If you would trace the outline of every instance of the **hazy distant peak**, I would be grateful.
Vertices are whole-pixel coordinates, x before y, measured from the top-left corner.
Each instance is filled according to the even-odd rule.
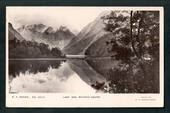
[[[19,29],[18,27],[18,31],[29,30],[33,32],[43,32],[43,30],[47,27],[45,25],[40,23],[41,24],[36,24],[26,25],[22,25]]]
[[[45,25],[40,23],[41,24],[35,24],[27,25],[28,28],[39,28],[40,29],[45,27]]]
[[[54,32],[54,31],[52,27],[48,27],[44,32],[44,33],[49,34]]]
[[[65,31],[63,32],[68,31],[70,30],[65,26],[61,26],[56,30],[59,31]]]

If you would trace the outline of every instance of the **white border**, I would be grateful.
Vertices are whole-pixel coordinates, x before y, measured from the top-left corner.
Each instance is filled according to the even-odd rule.
[[[163,107],[164,105],[164,11],[163,7],[113,7],[113,10],[145,10],[152,11],[156,10],[160,11],[160,72],[160,94],[109,94],[81,94],[61,93],[28,93],[10,94],[8,91],[9,84],[8,83],[9,78],[8,77],[8,17],[6,17],[6,103],[6,107],[53,107]],[[71,98],[67,99],[63,98],[63,96],[89,96],[89,98],[79,98],[75,99]],[[11,98],[14,96],[28,96],[28,98]],[[8,7],[21,7],[19,6],[7,6],[6,9],[6,16],[8,15]],[[46,98],[33,99],[32,96],[40,97],[44,97]],[[98,96],[101,98],[91,98],[91,96]],[[86,8],[99,8],[97,7],[83,7]],[[74,6],[73,8],[80,8],[75,6]],[[64,7],[71,7],[69,6],[61,6]],[[47,6],[47,7],[51,7],[52,8],[51,6]],[[101,7],[104,8],[108,8],[106,7]],[[46,7],[42,7],[45,8],[47,8]],[[37,6],[40,7],[42,6]]]

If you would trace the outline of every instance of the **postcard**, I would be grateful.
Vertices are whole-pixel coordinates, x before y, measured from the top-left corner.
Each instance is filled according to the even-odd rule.
[[[107,7],[73,6],[7,6],[6,9],[6,107],[51,107],[55,108],[66,107],[83,107],[81,108],[88,107],[164,107],[164,11],[163,7],[119,7],[111,6]]]

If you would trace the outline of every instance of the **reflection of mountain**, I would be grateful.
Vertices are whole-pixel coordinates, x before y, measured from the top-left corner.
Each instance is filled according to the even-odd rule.
[[[89,65],[88,64],[86,61],[82,60],[69,60],[68,62],[72,70],[73,70],[78,74],[81,79],[91,86],[92,85],[98,83],[104,83],[106,82],[106,78],[98,73]]]
[[[9,64],[10,70],[11,70],[9,74],[9,84],[10,90],[8,91],[12,93],[21,92],[19,93],[26,92],[32,92],[30,93],[37,92],[35,93],[39,92],[43,93],[43,92],[47,93],[51,92],[60,93],[91,93],[96,91],[92,88],[82,80],[81,79],[70,67],[70,66],[67,62],[59,61],[35,61],[37,60],[31,61],[26,61],[22,60],[18,61],[11,61],[10,59]],[[61,64],[59,63],[64,62]]]
[[[18,29],[18,32],[26,39],[24,40],[31,41],[35,41],[39,43],[43,43],[47,44],[51,47],[57,47],[61,49],[67,45],[71,40],[75,38],[75,35],[67,28],[63,26],[60,26],[56,31],[51,27],[49,27],[45,25],[41,24],[35,24],[31,25],[24,25]]]
[[[9,63],[9,75],[14,77],[20,74],[21,73],[25,73],[27,72],[35,74],[41,72],[48,72],[50,67],[55,69],[60,67],[62,62],[64,61],[57,61],[59,60],[51,61],[52,60],[48,61],[42,60],[44,61],[36,60],[37,61],[33,60],[10,60]]]

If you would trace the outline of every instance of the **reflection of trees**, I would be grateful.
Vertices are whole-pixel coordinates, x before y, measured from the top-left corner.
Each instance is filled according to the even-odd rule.
[[[119,61],[117,62],[112,61],[114,60],[108,59],[101,59],[97,61],[98,60],[89,60],[91,59],[87,60],[88,64],[97,72],[104,76],[107,80],[108,82],[103,84],[99,83],[96,82],[96,83],[92,85],[92,87],[98,90],[100,90],[104,92],[115,93],[157,93],[159,90],[159,78],[158,73],[159,75],[159,69],[158,62],[156,61],[145,62],[145,67],[147,74],[143,76],[143,73],[138,64],[134,65],[130,67],[130,66],[126,64],[121,64],[123,63]]]
[[[48,61],[41,61],[25,60],[16,60],[14,61],[10,60],[9,63],[9,75],[15,77],[18,75],[20,74],[18,73],[23,73],[27,72],[35,74],[39,72],[48,72],[50,67],[53,68],[58,68],[62,65],[60,64],[64,61],[57,61],[59,60],[55,61],[57,60],[51,61],[52,60]]]

